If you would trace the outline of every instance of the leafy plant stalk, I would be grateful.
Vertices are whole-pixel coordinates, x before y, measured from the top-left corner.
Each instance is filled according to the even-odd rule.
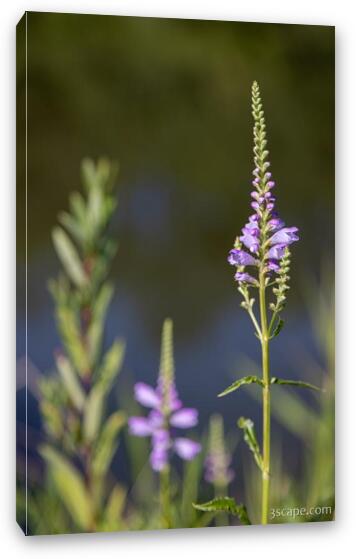
[[[116,249],[116,244],[109,234],[108,227],[116,205],[116,199],[112,192],[116,175],[116,167],[104,158],[96,164],[90,160],[84,160],[82,167],[84,195],[76,191],[70,197],[70,211],[59,214],[59,225],[54,228],[52,235],[55,248],[63,269],[58,278],[50,282],[50,290],[54,299],[57,323],[62,345],[55,357],[57,374],[42,378],[40,383],[42,416],[48,436],[48,443],[41,446],[40,451],[47,464],[49,475],[53,480],[55,489],[76,528],[85,531],[116,529],[120,524],[120,518],[112,519],[112,513],[123,500],[121,488],[115,484],[108,495],[107,479],[110,465],[118,444],[118,435],[125,422],[125,413],[116,411],[106,418],[105,413],[107,398],[113,383],[120,370],[124,352],[124,342],[117,339],[108,350],[103,351],[103,336],[107,311],[113,295],[113,288],[106,280]]]

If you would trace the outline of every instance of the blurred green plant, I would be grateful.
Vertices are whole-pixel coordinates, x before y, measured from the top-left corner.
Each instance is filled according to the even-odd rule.
[[[63,269],[58,278],[50,281],[49,287],[55,303],[55,315],[62,346],[55,356],[56,374],[40,379],[40,407],[48,441],[39,448],[47,466],[48,481],[69,516],[71,526],[78,531],[118,530],[121,525],[121,514],[125,499],[124,489],[119,485],[108,481],[111,462],[118,445],[118,436],[126,421],[124,412],[118,410],[105,418],[105,407],[112,386],[121,368],[124,354],[124,341],[117,339],[107,350],[103,351],[103,335],[107,311],[113,296],[113,286],[106,279],[118,245],[111,237],[108,230],[111,218],[116,207],[116,199],[113,189],[118,169],[116,165],[105,159],[100,159],[96,164],[87,158],[82,164],[82,179],[85,193],[73,192],[69,200],[70,211],[59,214],[59,225],[54,228],[52,234],[54,246]]]

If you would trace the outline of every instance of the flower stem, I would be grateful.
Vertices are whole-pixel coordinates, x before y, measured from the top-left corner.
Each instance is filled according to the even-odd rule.
[[[162,528],[171,528],[172,526],[170,506],[170,468],[168,463],[160,473],[160,508],[161,524]]]
[[[261,339],[262,353],[262,367],[264,387],[263,388],[263,460],[262,483],[262,495],[261,524],[268,524],[269,504],[270,478],[270,414],[270,385],[269,362],[269,333],[267,319],[265,289],[265,278],[263,270],[260,271],[260,286],[259,291],[260,307],[261,327],[262,335]]]

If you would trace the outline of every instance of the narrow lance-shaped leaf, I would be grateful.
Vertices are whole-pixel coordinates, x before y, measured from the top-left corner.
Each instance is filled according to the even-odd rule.
[[[100,367],[96,376],[96,382],[95,386],[100,387],[104,394],[105,394],[109,391],[116,376],[120,370],[124,355],[125,345],[121,340],[116,340],[113,344],[110,349],[106,353],[104,358],[103,365]]]
[[[71,365],[70,361],[63,355],[58,355],[56,359],[57,367],[61,375],[64,384],[68,394],[75,407],[80,411],[82,410],[84,403],[85,399],[85,395],[74,370]]]
[[[95,365],[99,352],[100,352],[103,332],[106,313],[113,295],[113,288],[111,284],[105,283],[101,289],[94,303],[91,322],[87,334],[88,346],[91,362]]]
[[[270,336],[270,339],[272,339],[278,335],[281,331],[284,325],[284,320],[280,318],[279,318],[276,326]]]
[[[71,516],[74,522],[84,530],[89,530],[92,522],[92,505],[90,497],[87,491],[83,480],[77,469],[68,462],[66,458],[57,451],[48,445],[44,445],[39,449],[42,456],[47,462],[50,468],[54,483],[59,495]]]
[[[254,383],[258,384],[263,387],[264,385],[262,379],[256,376],[246,376],[236,381],[227,388],[222,392],[218,394],[218,397],[222,397],[240,388],[241,386]]]
[[[89,355],[84,346],[81,335],[77,319],[72,309],[61,305],[57,310],[57,315],[58,327],[67,353],[81,376],[85,376],[90,369]]]
[[[88,442],[92,442],[97,435],[102,417],[103,408],[105,395],[102,389],[98,386],[94,386],[88,396],[85,403],[84,412],[83,423],[84,439]]]
[[[272,384],[287,385],[311,389],[317,391],[322,391],[324,390],[320,388],[315,385],[312,384],[307,382],[296,380],[280,379],[276,377],[272,377],[270,383]]]
[[[263,471],[263,461],[258,442],[256,436],[254,428],[254,424],[252,420],[241,417],[238,421],[238,426],[243,430],[244,434],[244,439],[253,455],[256,463],[259,468]]]
[[[69,277],[73,282],[73,283],[79,287],[84,287],[87,282],[87,278],[81,263],[76,249],[72,242],[63,229],[57,226],[54,229],[52,234],[54,246],[61,261]]]
[[[121,412],[114,412],[107,420],[100,435],[94,451],[92,467],[94,475],[99,476],[105,475],[109,467],[114,454],[118,445],[117,437],[122,427],[124,426],[126,419],[125,415]]]
[[[243,525],[250,525],[251,523],[249,519],[247,511],[245,506],[241,504],[237,504],[233,498],[227,497],[218,497],[206,503],[200,504],[193,504],[194,508],[206,512],[226,512],[233,515],[238,517]]]
[[[104,517],[106,525],[105,526],[108,531],[118,530],[122,521],[121,519],[126,499],[126,492],[122,486],[115,485],[112,490],[105,510]]]

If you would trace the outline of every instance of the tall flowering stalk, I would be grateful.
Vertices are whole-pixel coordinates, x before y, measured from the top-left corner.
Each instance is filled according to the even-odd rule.
[[[245,439],[261,472],[262,486],[261,513],[261,524],[268,524],[268,519],[270,486],[271,388],[272,384],[282,384],[305,387],[318,390],[318,388],[308,383],[271,377],[270,370],[269,348],[271,340],[280,333],[284,323],[280,315],[285,305],[289,279],[290,259],[290,245],[299,239],[297,227],[286,227],[276,210],[276,199],[274,195],[275,183],[272,177],[268,157],[265,119],[258,83],[254,82],[252,86],[252,113],[254,121],[253,135],[254,139],[254,165],[251,198],[251,205],[253,212],[248,219],[228,256],[228,262],[236,269],[234,277],[243,300],[241,305],[248,313],[254,326],[256,335],[260,342],[262,373],[261,377],[247,376],[237,380],[218,396],[224,396],[238,389],[243,385],[254,383],[262,387],[263,425],[263,443],[261,452],[251,419],[240,418],[238,425],[243,430]],[[197,506],[200,510],[227,511],[240,517],[243,522],[246,510],[228,497]],[[254,307],[257,297],[259,310],[256,315]]]
[[[151,409],[147,417],[133,416],[128,421],[130,433],[135,436],[144,437],[151,437],[151,444],[150,463],[153,470],[160,473],[160,498],[161,520],[162,528],[172,528],[171,508],[170,475],[170,458],[174,453],[184,460],[192,461],[201,449],[200,443],[185,437],[177,436],[176,430],[190,428],[196,426],[198,422],[198,411],[193,408],[184,408],[176,390],[175,381],[173,349],[173,324],[170,319],[166,319],[163,325],[162,334],[160,365],[156,389],[142,382],[135,384],[134,388],[135,398],[140,404]]]
[[[252,320],[257,336],[261,343],[262,363],[262,379],[259,379],[263,392],[263,452],[260,464],[262,475],[262,499],[261,524],[267,524],[268,518],[270,479],[270,422],[271,414],[269,346],[270,340],[279,333],[283,323],[279,316],[284,306],[288,288],[290,255],[289,246],[298,239],[298,227],[286,227],[276,212],[275,205],[276,199],[273,194],[275,183],[272,178],[268,157],[265,118],[258,83],[254,82],[252,88],[252,113],[254,121],[254,161],[252,201],[251,205],[253,212],[249,218],[228,257],[229,263],[236,267],[235,279],[238,285],[238,289],[243,298],[242,307],[246,309]],[[258,290],[259,306],[259,322],[255,315],[253,308],[255,300],[250,294],[252,289]],[[272,289],[273,299],[268,306],[273,316],[268,316],[266,295],[268,287]]]

